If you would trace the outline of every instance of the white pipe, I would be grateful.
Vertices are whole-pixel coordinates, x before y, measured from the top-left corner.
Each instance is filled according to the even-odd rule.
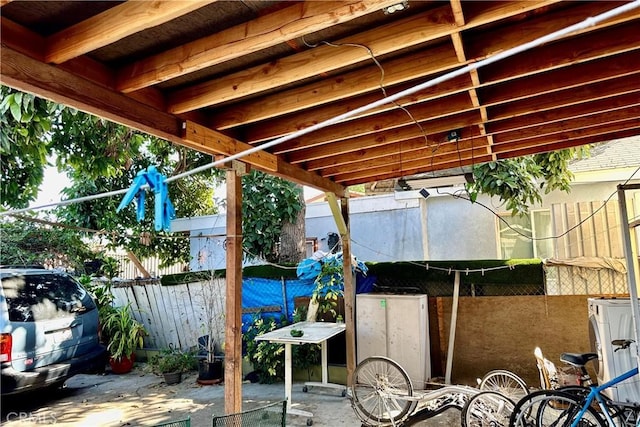
[[[593,17],[588,18],[578,23],[502,52],[448,73],[439,77],[371,103],[318,123],[314,125],[300,130],[219,160],[168,178],[165,181],[169,182],[207,170],[211,168],[246,156],[332,125],[346,119],[388,103],[392,103],[399,99],[477,69],[481,67],[501,60],[549,42],[566,35],[595,25],[603,21],[640,7],[640,0],[636,0]],[[124,194],[128,190],[121,190],[113,192],[105,193],[78,199],[68,200],[63,202],[4,212],[0,212],[0,216],[20,213],[55,206],[80,202],[102,197],[107,197],[117,194]]]

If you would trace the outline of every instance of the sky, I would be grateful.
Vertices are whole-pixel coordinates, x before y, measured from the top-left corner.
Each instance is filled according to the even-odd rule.
[[[40,188],[38,195],[35,201],[30,204],[31,207],[57,202],[61,200],[61,192],[63,188],[69,186],[70,182],[66,175],[59,173],[55,167],[47,167],[44,171],[43,183]]]

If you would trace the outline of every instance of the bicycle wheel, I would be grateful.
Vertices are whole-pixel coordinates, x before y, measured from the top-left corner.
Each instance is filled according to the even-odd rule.
[[[367,358],[358,365],[353,373],[352,386],[352,404],[356,413],[362,420],[370,425],[394,425],[411,413],[415,407],[416,401],[412,399],[413,389],[411,382],[405,370],[397,363],[386,357],[377,356]]]
[[[504,427],[508,426],[510,417],[515,405],[513,401],[501,393],[494,391],[484,391],[475,395],[469,399],[463,408],[461,413],[462,427]]]
[[[570,427],[577,417],[583,405],[584,400],[575,395],[563,393],[556,390],[543,390],[529,394],[522,398],[515,406],[510,418],[509,427]],[[586,411],[578,422],[578,427],[607,427],[607,422],[592,407],[588,407]]]
[[[494,370],[487,373],[480,382],[479,387],[481,391],[496,391],[506,396],[515,402],[516,402],[529,393],[528,388],[524,380],[514,373],[506,370]]]

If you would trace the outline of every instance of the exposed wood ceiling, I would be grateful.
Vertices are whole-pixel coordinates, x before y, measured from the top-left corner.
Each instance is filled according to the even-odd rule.
[[[410,1],[408,9],[385,15],[381,9],[399,0],[297,1],[1,1],[1,83],[28,91],[204,152],[228,156],[313,126],[456,70],[628,3],[615,1],[561,2],[552,0],[506,1]],[[241,159],[253,167],[342,196],[345,186],[396,178],[640,134],[640,7],[618,16],[492,64],[467,71],[434,86],[381,105],[334,124],[254,152]],[[459,140],[449,140],[448,132],[459,131]]]

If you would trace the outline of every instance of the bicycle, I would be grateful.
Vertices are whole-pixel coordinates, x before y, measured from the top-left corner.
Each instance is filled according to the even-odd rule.
[[[638,403],[617,402],[610,399],[602,393],[606,389],[637,375],[639,371],[636,367],[600,385],[578,386],[572,386],[543,390],[532,393],[518,401],[512,412],[509,423],[510,427],[549,427],[553,426],[576,427],[637,426],[640,420],[640,407]],[[611,343],[618,347],[615,351],[628,349],[633,340],[616,340]]]
[[[355,413],[365,426],[410,426],[441,413],[450,408],[461,410],[463,426],[506,426],[509,419],[507,414],[513,408],[514,402],[499,391],[505,386],[504,392],[517,396],[525,395],[528,391],[526,384],[516,375],[508,371],[491,371],[480,381],[482,388],[460,385],[441,385],[435,390],[415,391],[407,373],[400,365],[391,359],[381,356],[373,356],[364,360],[357,365],[352,378],[351,393],[351,402]]]

